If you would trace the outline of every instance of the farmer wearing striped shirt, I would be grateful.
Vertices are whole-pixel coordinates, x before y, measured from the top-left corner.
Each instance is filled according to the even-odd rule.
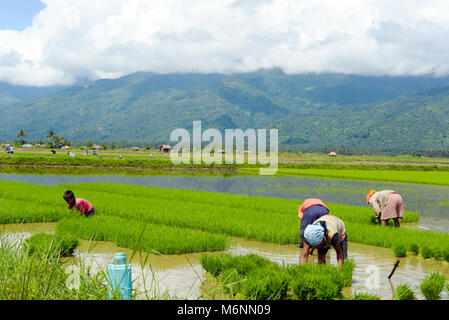
[[[387,225],[389,219],[393,219],[396,228],[400,226],[399,218],[403,218],[404,214],[403,203],[402,197],[396,192],[391,190],[385,190],[381,191],[371,190],[366,196],[367,204],[371,205],[376,215],[377,221],[378,224]]]
[[[298,216],[301,221],[300,224],[300,243],[299,247],[303,249],[304,241],[304,232],[306,227],[324,215],[329,214],[329,210],[327,206],[319,199],[313,198],[308,198],[303,202],[299,208],[298,212]]]
[[[318,248],[318,262],[326,264],[326,255],[331,245],[336,250],[338,264],[341,265],[347,258],[347,239],[345,226],[343,221],[337,217],[332,215],[324,215],[312,224],[306,227],[304,234],[304,245],[300,261],[302,264],[308,261],[309,251],[310,248]]]

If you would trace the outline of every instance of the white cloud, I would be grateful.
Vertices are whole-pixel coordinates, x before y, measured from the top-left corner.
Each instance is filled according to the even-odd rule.
[[[336,72],[366,74],[416,75],[433,73],[437,75],[449,74],[449,5],[448,1],[374,0],[262,0],[184,0],[43,0],[47,7],[35,17],[32,25],[23,31],[0,30],[0,80],[16,84],[37,85],[70,84],[78,78],[113,78],[138,71],[150,71],[163,73],[178,72],[216,72],[253,71],[260,68],[281,67],[288,73],[315,72]]]

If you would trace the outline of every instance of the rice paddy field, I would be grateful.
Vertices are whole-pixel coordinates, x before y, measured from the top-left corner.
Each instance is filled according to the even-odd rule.
[[[442,277],[449,280],[449,233],[421,220],[435,221],[436,213],[447,214],[445,200],[446,186],[400,184],[408,193],[395,189],[404,196],[406,209],[401,228],[376,226],[372,209],[363,204],[364,195],[370,188],[383,186],[377,182],[361,185],[362,181],[348,181],[353,185],[340,185],[346,180],[293,177],[269,177],[265,180],[259,177],[247,176],[216,177],[204,176],[79,176],[12,174],[0,174],[0,223],[3,227],[1,243],[7,250],[25,252],[23,259],[27,260],[43,256],[51,262],[71,264],[81,261],[87,265],[95,288],[100,288],[97,299],[105,298],[100,275],[110,261],[114,252],[125,251],[135,269],[135,299],[168,299],[177,298],[200,299],[390,299],[411,296],[420,299],[433,298],[448,299],[445,282],[439,293],[428,292],[440,287]],[[317,256],[311,256],[311,265],[299,266],[299,222],[297,212],[302,200],[312,196],[324,199],[332,214],[344,220],[348,234],[350,259],[343,268],[337,269],[335,253],[331,251],[328,256],[329,265],[313,267]],[[87,199],[95,206],[95,216],[90,218],[81,217],[67,207],[61,195],[70,188],[77,197]],[[380,285],[373,289],[366,284],[366,271],[374,267],[381,275]],[[412,206],[426,195],[414,186],[430,188],[427,192],[434,195],[434,206]],[[395,275],[395,283],[387,282],[385,274],[390,272],[397,258],[402,262]],[[433,187],[444,190],[441,201],[436,200]],[[7,244],[21,243],[20,249],[8,248]],[[432,272],[437,274],[425,282]]]
[[[443,171],[433,171],[403,170],[390,170],[386,171],[370,170],[361,170],[353,169],[349,170],[321,169],[301,169],[279,168],[276,174],[279,175],[293,176],[316,177],[331,178],[353,180],[378,181],[427,184],[440,185],[449,185],[449,172]],[[241,171],[257,172],[255,168],[242,168]]]

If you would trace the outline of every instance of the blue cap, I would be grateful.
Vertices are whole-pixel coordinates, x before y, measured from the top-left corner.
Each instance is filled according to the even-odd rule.
[[[312,224],[307,226],[304,232],[304,236],[305,240],[309,245],[313,247],[318,245],[323,241],[324,235],[324,229],[319,223],[317,224]]]
[[[113,260],[113,264],[126,264],[126,258],[125,253],[121,252],[117,253],[115,253],[114,256]]]

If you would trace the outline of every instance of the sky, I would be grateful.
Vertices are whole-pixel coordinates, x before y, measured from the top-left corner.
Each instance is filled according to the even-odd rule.
[[[211,73],[248,72],[264,68],[280,67],[288,74],[311,72],[336,72],[365,75],[449,75],[449,0],[338,0],[119,0],[44,0],[40,3],[34,0],[0,0],[0,81],[16,84],[40,86],[73,84],[77,79],[115,78],[139,71],[148,71],[160,73],[187,72]]]
[[[46,7],[41,1],[37,0],[0,0],[0,30],[3,29],[22,30],[31,25],[34,16]]]

